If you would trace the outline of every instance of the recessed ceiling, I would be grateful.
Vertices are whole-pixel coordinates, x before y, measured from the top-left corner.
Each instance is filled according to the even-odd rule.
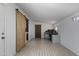
[[[61,20],[62,19],[75,13],[78,12],[79,8],[79,4],[77,3],[18,3],[20,4],[16,4],[22,9],[23,9],[23,10],[28,16],[31,20],[42,22],[52,23],[52,24],[56,22]]]

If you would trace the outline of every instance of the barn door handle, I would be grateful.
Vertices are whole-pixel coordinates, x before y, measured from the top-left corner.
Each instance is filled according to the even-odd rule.
[[[1,39],[5,39],[4,35],[6,34],[2,32],[2,36]]]
[[[1,34],[4,35],[4,33]]]
[[[5,37],[1,37],[1,39],[5,39]]]

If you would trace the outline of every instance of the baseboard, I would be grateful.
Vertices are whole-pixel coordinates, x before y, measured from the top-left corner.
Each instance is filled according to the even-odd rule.
[[[64,45],[60,43],[62,46],[69,50],[75,54],[74,56],[78,56],[76,53]]]

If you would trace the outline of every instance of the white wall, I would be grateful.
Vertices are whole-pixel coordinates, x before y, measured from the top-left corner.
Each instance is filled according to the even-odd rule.
[[[73,18],[74,16],[78,16],[79,14],[79,13],[77,13],[64,19],[59,23],[57,24],[59,24],[58,27],[58,31],[60,36],[61,44],[63,45],[78,55],[79,55],[79,21],[74,21]]]
[[[44,38],[44,32],[49,29],[52,29],[54,27],[50,24],[37,22],[30,20],[29,21],[29,40],[32,40],[30,39],[35,38],[35,24],[41,24],[41,37]]]

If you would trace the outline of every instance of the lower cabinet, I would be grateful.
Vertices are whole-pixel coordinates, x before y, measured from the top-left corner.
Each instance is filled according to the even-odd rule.
[[[60,40],[59,35],[52,35],[52,42],[55,43],[60,43]]]

